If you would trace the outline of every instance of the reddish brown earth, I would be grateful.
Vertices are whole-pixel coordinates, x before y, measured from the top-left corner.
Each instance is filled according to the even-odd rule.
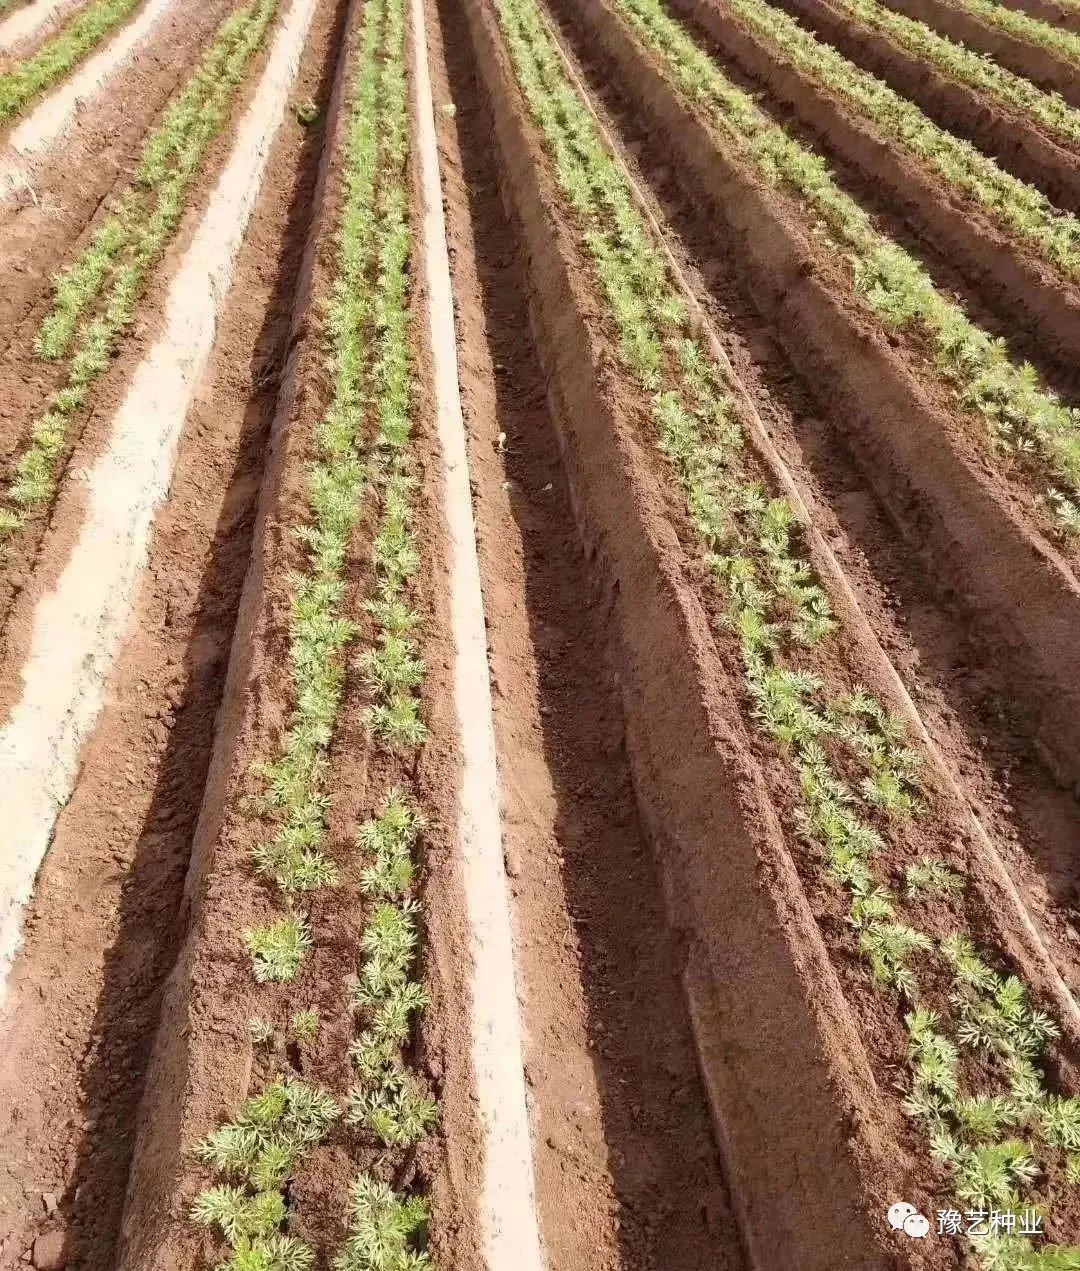
[[[5,283],[0,299],[0,349],[6,349],[19,326],[47,294],[53,276],[77,243],[84,240],[103,202],[117,185],[125,184],[138,163],[145,134],[153,126],[169,98],[190,72],[219,22],[234,7],[229,0],[174,0],[151,34],[103,94],[84,106],[54,151],[34,164],[30,189],[0,203],[0,267]]]
[[[983,21],[960,2],[954,3],[950,0],[890,0],[891,6],[913,18],[923,22],[944,34],[990,56],[1016,73],[1032,80],[1045,89],[1059,92],[1072,106],[1080,105],[1080,80],[1077,75],[1077,65],[1064,54],[1056,54],[1043,47],[1024,40],[993,24]]]
[[[483,582],[541,1231],[551,1271],[898,1271],[960,1267],[960,1252],[944,1241],[914,1252],[887,1231],[884,1208],[900,1194],[932,1212],[946,1182],[897,1106],[905,1036],[897,1007],[871,990],[840,900],[795,843],[791,770],[749,725],[737,655],[640,394],[624,380],[577,232],[514,83],[490,3],[429,0],[428,25],[456,309],[459,360]],[[321,115],[307,130],[288,117],[278,138],[154,540],[135,621],[38,883],[0,1028],[0,1269],[50,1264],[95,1271],[195,1271],[221,1255],[186,1219],[192,1196],[210,1180],[189,1150],[271,1071],[246,1030],[270,999],[253,982],[235,934],[271,911],[246,861],[261,828],[245,799],[260,789],[250,767],[276,750],[289,713],[286,624],[309,440],[328,398],[319,306],[333,279],[344,95],[361,3],[323,0],[291,100],[314,99]],[[895,666],[941,754],[926,778],[931,812],[884,861],[894,872],[924,853],[953,861],[973,882],[946,916],[995,946],[1052,1009],[1058,972],[1075,984],[1080,970],[1075,651],[1080,588],[1020,478],[991,468],[977,432],[924,377],[924,350],[873,336],[838,268],[815,258],[793,207],[754,180],[622,37],[609,4],[553,2],[600,111],[736,369],[744,414],[758,411],[769,437],[754,449],[768,483],[785,463],[814,520],[810,549],[849,637],[823,671],[830,686],[860,681],[901,710]],[[419,589],[430,738],[414,765],[372,749],[361,720],[367,698],[353,666],[332,754],[330,842],[342,848],[388,783],[409,786],[432,818],[423,857],[424,979],[433,999],[408,1059],[441,1103],[441,1127],[416,1153],[382,1153],[337,1127],[290,1181],[293,1230],[327,1249],[341,1245],[347,1185],[360,1166],[432,1199],[431,1251],[443,1269],[482,1271],[482,1152],[470,1070],[468,937],[455,832],[460,761],[452,706],[446,539],[420,269],[413,267],[411,299],[420,389],[416,426],[423,574]],[[7,393],[0,438],[9,453],[37,393],[26,351],[50,273],[87,238],[98,201],[126,174],[145,132],[218,18],[211,3],[198,10],[201,35],[175,33],[134,105],[119,88],[94,106],[72,155],[92,191],[50,209],[0,213],[0,250],[28,263],[0,319]],[[321,939],[296,984],[327,1021],[314,1045],[286,1053],[289,1069],[340,1089],[348,1084],[346,999],[368,902],[349,880],[312,906]],[[741,44],[744,67],[848,156],[853,181],[872,185],[888,170],[928,236],[959,221],[901,162],[860,145],[850,122]],[[114,405],[160,322],[162,296],[233,136],[225,132],[167,262],[69,460],[81,465],[100,452]],[[80,513],[69,486],[43,539],[16,566],[0,700],[10,704],[33,603],[62,568]],[[970,809],[996,837],[1043,944],[1003,899]],[[349,551],[349,607],[362,621],[375,516],[368,508]],[[1076,1197],[1053,1196],[1051,1236],[1075,1236]],[[1076,1078],[1080,1040],[1069,1031],[1053,1057],[1063,1085]],[[970,286],[988,297],[1007,274],[995,255]],[[963,227],[968,254],[1001,246],[983,224]],[[113,147],[107,123],[132,111]],[[49,167],[41,189],[67,189]]]
[[[853,1111],[844,1147],[823,1124],[812,1135],[765,1073],[754,1072],[761,1088],[750,1086],[744,1067],[735,1086],[724,1062],[741,1038],[754,1037],[758,1049],[769,1020],[782,1013],[792,1033],[804,1025],[826,1029],[801,1048],[802,1056],[819,1055],[824,1066],[846,1068],[845,1097],[876,1099],[853,1059],[863,1050],[852,1038],[862,1037],[870,1070],[891,1072],[901,1060],[895,1050],[896,1032],[861,991],[853,965],[844,956],[833,964],[858,1030],[848,1035],[844,1012],[829,1008],[829,973],[816,972],[817,992],[800,994],[817,1004],[809,1017],[791,1002],[783,1012],[750,970],[757,956],[769,959],[772,993],[783,993],[786,959],[798,948],[794,966],[811,957],[814,935],[799,921],[799,885],[767,843],[769,818],[758,801],[763,793],[736,758],[742,745],[749,745],[775,807],[784,807],[784,779],[755,740],[743,737],[718,663],[704,671],[714,656],[725,662],[725,651],[700,630],[686,583],[696,577],[692,564],[676,566],[669,533],[680,524],[668,500],[652,501],[661,489],[650,453],[636,438],[642,414],[610,377],[606,340],[583,315],[596,312],[580,289],[588,273],[562,230],[556,199],[536,183],[545,166],[529,127],[515,122],[514,90],[486,14],[471,6],[481,64],[495,100],[496,131],[529,247],[532,311],[558,417],[578,520],[586,523],[595,556],[613,569],[619,585],[611,591],[612,625],[618,632],[619,666],[638,796],[665,879],[665,893],[681,927],[700,943],[686,970],[692,1002],[716,1008],[718,995],[734,994],[738,1005],[729,1010],[695,1010],[700,1055],[715,1103],[738,1209],[752,1196],[758,1203],[768,1188],[759,1149],[762,1135],[774,1149],[766,1168],[778,1171],[775,1133],[801,1133],[798,1154],[803,1163],[813,1141],[821,1158],[831,1151],[832,1186],[855,1183],[838,1162],[853,1153],[860,1186],[888,1188],[885,1165],[863,1114]],[[812,1235],[785,1230],[784,1206],[777,1196],[768,1232],[744,1212],[744,1230],[753,1250],[788,1251],[789,1265],[836,1265],[838,1240],[826,1251],[814,1247]],[[780,890],[773,898],[787,916],[780,945],[769,930],[762,875],[758,876],[753,912],[766,929],[747,930],[740,920],[741,854],[751,848],[740,827],[746,827],[764,871]],[[712,742],[699,752],[690,720],[702,708],[723,738],[724,773],[697,786],[682,774],[696,762],[716,762]],[[828,943],[846,941],[839,914],[799,859],[801,884]],[[638,517],[651,561],[656,552],[667,603],[658,607],[655,593],[638,589],[645,567],[640,547],[623,546],[625,520]],[[733,786],[739,790],[739,804],[726,810],[724,848],[702,835],[708,803]],[[675,657],[689,642],[698,660],[691,667],[665,668],[663,688],[651,682],[659,675],[657,642],[666,626],[684,621],[682,638],[663,642],[667,658]],[[983,896],[964,917],[986,931],[1007,920],[988,876]],[[862,682],[884,682],[857,644],[852,650]],[[870,1119],[904,1142],[907,1131],[877,1105]],[[942,817],[964,817],[961,804],[945,810],[959,790],[947,782],[940,791]],[[704,706],[683,700],[682,683],[709,684]],[[869,1246],[849,1250],[856,1266],[877,1264]],[[739,949],[739,975],[719,975],[717,967]],[[595,54],[606,30],[598,21],[584,46]],[[807,1181],[788,1178],[783,1195],[789,1205]],[[1017,928],[998,927],[997,939],[1026,941]],[[769,1035],[777,1057],[795,1040]],[[1015,946],[1022,963],[1044,955]],[[758,1139],[746,1137],[745,1117],[755,1120]],[[969,868],[979,869],[977,849],[965,853]],[[592,373],[581,366],[583,349],[592,357]],[[759,994],[750,1002],[743,995],[749,981]],[[667,731],[673,716],[680,721],[678,737]],[[815,1101],[804,1090],[799,1112]],[[852,630],[858,629],[858,614],[846,612]],[[804,1065],[804,1079],[813,1082],[813,1065]],[[835,1194],[823,1208],[837,1213]],[[723,895],[717,894],[718,872],[723,876]],[[842,1062],[835,1044],[844,1035]],[[947,1257],[940,1248],[926,1257]],[[739,1022],[726,1030],[719,1020]],[[857,1245],[854,1224],[848,1240]],[[915,1187],[917,1175],[902,1182]],[[936,850],[946,849],[938,834]]]
[[[932,164],[920,161],[836,92],[796,65],[783,49],[713,0],[673,0],[672,10],[684,18],[702,46],[745,77],[747,85],[773,117],[823,155],[863,206],[883,202],[899,225],[913,228],[920,250],[943,259],[996,314],[1009,333],[1028,332],[1038,361],[1055,363],[1076,390],[1076,366],[1080,358],[1080,286],[1070,274],[1056,266],[979,203],[950,184]]]
[[[779,4],[851,60],[886,81],[895,90],[918,104],[938,125],[973,142],[1008,170],[1039,187],[1057,207],[1074,212],[1080,210],[1080,150],[1019,110],[950,77],[930,61],[911,54],[890,37],[854,20],[843,8],[825,0],[778,0]]]
[[[666,138],[687,197],[710,206],[737,251],[742,278],[760,313],[777,331],[794,365],[813,383],[824,407],[846,424],[869,481],[926,558],[949,576],[942,581],[978,612],[1005,660],[1018,699],[1024,701],[1040,743],[1066,785],[1078,780],[1071,743],[1064,740],[1078,718],[1064,705],[1076,631],[1080,593],[1071,558],[1065,558],[1033,488],[1010,476],[1000,456],[991,456],[982,421],[962,415],[935,376],[927,373],[928,353],[902,333],[885,337],[864,310],[841,266],[818,250],[810,226],[793,199],[764,184],[749,164],[720,142],[706,113],[690,112],[604,4],[588,4],[601,43],[587,45],[590,59],[605,58],[598,79],[617,87],[631,107]]]
[[[444,41],[450,52],[448,82],[436,94],[456,103],[455,125],[443,118],[442,163],[449,208],[463,401],[469,433],[504,793],[505,845],[519,931],[540,1205],[551,1266],[586,1271],[626,1266],[692,1271],[705,1260],[719,1271],[745,1267],[712,1136],[678,977],[679,943],[665,923],[660,884],[636,807],[607,629],[604,580],[590,564],[579,539],[529,319],[518,226],[504,212],[504,189],[490,144],[492,123],[471,57],[462,15],[450,3],[441,7]]]
[[[1080,899],[1080,865],[1074,848],[1080,834],[1080,809],[1072,791],[1063,789],[1030,744],[1031,721],[1017,700],[999,648],[988,638],[979,618],[937,575],[936,563],[900,534],[892,508],[874,495],[842,419],[835,418],[816,392],[816,381],[800,375],[776,331],[761,316],[742,282],[739,258],[702,202],[689,198],[676,177],[664,139],[610,90],[597,95],[606,118],[626,144],[625,156],[662,217],[680,264],[714,323],[741,382],[746,385],[790,469],[796,473],[818,524],[857,590],[859,601],[935,735],[951,758],[984,816],[992,821],[998,841],[1008,843],[1013,876],[1024,886],[1027,901],[1058,944],[1057,959],[1071,978],[1080,974],[1080,936],[1075,925]]]
[[[215,1241],[194,1239],[187,1211],[196,1192],[211,1180],[190,1156],[195,1142],[265,1082],[278,1055],[252,1054],[247,1020],[257,1013],[280,1025],[266,990],[257,990],[235,934],[269,915],[271,898],[246,864],[265,826],[251,815],[248,799],[262,788],[252,765],[277,751],[288,718],[287,643],[291,569],[299,565],[303,549],[292,532],[306,500],[306,455],[329,396],[319,309],[334,273],[335,235],[341,192],[342,101],[356,38],[358,7],[352,5],[329,48],[334,84],[305,254],[295,286],[290,343],[277,398],[252,548],[238,610],[222,710],[190,850],[184,936],[164,998],[140,1115],[117,1264],[126,1268],[194,1266],[213,1256]],[[359,675],[350,677],[331,757],[329,837],[341,852],[388,786],[412,787],[435,827],[425,836],[424,905],[432,954],[424,960],[432,1005],[412,1056],[413,1065],[436,1093],[445,1082],[439,1134],[417,1152],[381,1152],[339,1126],[309,1157],[289,1184],[294,1234],[328,1248],[343,1243],[348,1186],[362,1167],[400,1188],[430,1194],[434,1213],[433,1251],[448,1264],[470,1271],[476,1264],[477,1235],[470,1219],[476,1170],[466,1041],[458,1007],[467,992],[456,866],[446,835],[455,821],[453,773],[456,765],[447,711],[450,659],[439,643],[445,621],[437,512],[430,502],[440,481],[430,436],[430,411],[425,401],[420,422],[421,482],[425,500],[424,654],[430,667],[425,714],[433,735],[417,768],[370,749],[361,721],[365,698]],[[324,1023],[314,1043],[286,1054],[289,1070],[341,1091],[350,1084],[348,998],[368,909],[354,872],[338,888],[310,903],[310,921],[321,938],[295,982],[295,993],[319,1010]],[[370,506],[356,530],[347,585],[355,614],[371,586],[366,565],[378,522]]]

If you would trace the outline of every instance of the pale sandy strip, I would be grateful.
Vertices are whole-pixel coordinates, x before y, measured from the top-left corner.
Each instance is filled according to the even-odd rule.
[[[0,736],[0,816],[4,835],[0,858],[0,1003],[20,937],[23,913],[52,836],[58,811],[72,795],[82,746],[100,711],[106,682],[131,617],[140,576],[146,561],[155,512],[169,490],[183,423],[212,348],[218,312],[230,285],[233,269],[295,77],[317,0],[295,0],[276,36],[255,96],[241,122],[232,154],[218,181],[193,240],[169,288],[163,334],[139,366],[113,422],[108,448],[88,472],[85,515],[77,542],[54,590],[37,604],[21,696]]]
[[[58,26],[61,21],[74,16],[77,9],[84,7],[88,0],[34,0],[15,11],[0,23],[0,52],[9,53],[42,31],[47,25]]]
[[[485,1153],[482,1196],[486,1262],[490,1271],[540,1271],[544,1264],[538,1227],[509,897],[505,876],[482,590],[476,549],[463,417],[461,410],[450,276],[428,65],[423,0],[412,0],[413,52],[423,213],[424,262],[436,393],[438,434],[443,455],[446,515],[451,547],[451,617],[455,648],[454,689],[462,756],[459,833],[472,951],[471,1019],[473,1068]]]
[[[0,198],[10,197],[20,189],[32,188],[35,163],[61,139],[70,127],[80,107],[100,92],[106,84],[126,66],[168,10],[174,0],[146,0],[145,4],[107,44],[85,62],[68,78],[50,92],[12,132],[9,141],[10,153],[0,160]]]

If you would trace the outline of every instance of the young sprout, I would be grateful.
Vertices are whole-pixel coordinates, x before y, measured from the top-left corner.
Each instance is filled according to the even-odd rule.
[[[364,1127],[373,1133],[387,1146],[409,1146],[417,1142],[434,1123],[437,1117],[437,1106],[434,1099],[421,1093],[410,1076],[401,1070],[386,1074],[380,1087],[371,1091],[355,1088],[349,1093],[345,1119],[348,1124]]]
[[[421,1197],[403,1197],[395,1193],[385,1184],[368,1175],[360,1175],[351,1189],[349,1235],[345,1248],[334,1264],[335,1271],[430,1271],[433,1265],[427,1253],[412,1246],[415,1239],[423,1234],[429,1220],[429,1207]]]
[[[322,1139],[340,1112],[335,1100],[326,1092],[294,1079],[274,1082],[247,1102],[233,1121],[221,1126],[195,1148],[197,1158],[223,1172],[237,1175],[258,1190],[264,1191],[280,1185],[288,1175],[297,1157]]]
[[[364,717],[375,737],[395,750],[404,751],[412,750],[423,744],[427,737],[427,729],[420,715],[420,703],[416,698],[404,693],[395,693],[387,703],[367,708]]]
[[[248,1029],[253,1044],[260,1046],[268,1045],[273,1041],[274,1033],[272,1024],[263,1017],[254,1017],[249,1022]]]
[[[361,875],[363,889],[368,896],[390,899],[400,897],[411,887],[414,878],[413,847],[426,826],[425,819],[400,790],[390,789],[382,814],[361,826],[357,840],[370,861]]]
[[[908,867],[905,874],[906,892],[909,899],[915,899],[922,893],[955,893],[963,890],[965,885],[963,877],[951,869],[943,861],[927,858],[923,858]]]
[[[249,929],[244,932],[244,940],[252,957],[255,979],[260,982],[272,981],[283,982],[293,980],[304,956],[313,943],[310,928],[306,920],[300,917],[290,917],[266,926]]]
[[[294,1014],[290,1021],[290,1027],[294,1039],[300,1042],[310,1042],[317,1036],[320,1025],[320,1018],[318,1012],[313,1009],[305,1009]]]

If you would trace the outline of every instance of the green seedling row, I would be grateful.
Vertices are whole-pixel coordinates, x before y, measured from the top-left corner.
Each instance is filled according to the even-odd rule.
[[[0,122],[8,121],[24,111],[26,107],[52,86],[95,48],[105,36],[134,10],[141,0],[95,0],[87,8],[80,11],[60,32],[48,39],[34,52],[0,75]]]
[[[886,35],[907,51],[928,61],[951,77],[974,88],[1006,106],[1026,113],[1036,123],[1067,145],[1080,144],[1080,111],[1069,105],[1059,94],[1043,91],[1030,81],[1001,66],[990,57],[943,36],[924,23],[897,12],[877,0],[831,0],[838,6],[862,23]]]
[[[232,103],[273,18],[278,0],[259,0],[235,12],[221,26],[197,71],[168,110],[147,142],[134,180],[98,229],[86,251],[55,279],[53,308],[39,327],[34,347],[41,358],[63,367],[63,386],[52,393],[32,428],[29,443],[16,463],[13,480],[0,495],[0,545],[24,528],[31,516],[51,502],[73,421],[90,401],[93,385],[107,368],[133,322],[146,283],[175,234],[194,183],[203,168],[210,144],[228,119]]]
[[[1031,476],[1065,532],[1080,533],[1080,410],[1063,403],[1040,379],[1032,366],[1011,361],[1006,344],[973,324],[960,305],[937,289],[927,271],[911,254],[877,229],[870,215],[838,185],[824,160],[785,132],[701,50],[657,0],[620,0],[619,9],[647,47],[660,58],[677,92],[693,107],[703,111],[763,178],[799,201],[810,228],[846,268],[867,312],[886,331],[906,330],[929,343],[934,371],[953,392],[959,405],[983,418],[993,445],[1041,469]]]
[[[969,143],[938,127],[913,103],[897,94],[884,82],[854,65],[828,44],[820,41],[783,11],[762,0],[729,0],[728,7],[761,37],[781,50],[788,60],[842,98],[854,112],[870,120],[885,135],[957,190],[978,204],[1010,233],[1031,247],[1050,264],[1073,278],[1080,277],[1080,219],[1056,209],[1038,189],[1012,176]]]
[[[970,12],[989,25],[1069,61],[1080,63],[1080,35],[1062,27],[1057,26],[1017,9],[1013,9],[995,0],[954,0],[960,7]]]
[[[947,862],[923,857],[897,879],[881,859],[914,820],[931,823],[934,815],[920,787],[921,757],[900,720],[859,684],[831,687],[823,668],[842,658],[843,638],[805,547],[801,526],[746,442],[736,402],[722,369],[701,344],[650,230],[581,97],[572,88],[535,0],[496,0],[496,9],[521,91],[541,134],[614,331],[624,370],[651,404],[656,440],[684,497],[720,601],[719,633],[741,649],[747,714],[788,763],[795,802],[794,831],[807,855],[846,897],[852,934],[871,982],[905,1023],[911,1040],[906,1084],[909,1116],[924,1132],[925,1149],[951,1168],[955,1200],[1005,1205],[1036,1197],[1040,1181],[1065,1169],[1061,1143],[1071,1143],[1080,1123],[1080,1100],[1052,1093],[1044,1072],[1048,1049],[1058,1031],[1054,1021],[1033,1006],[1023,982],[1002,971],[992,950],[978,950],[962,929],[940,942],[924,930],[931,907],[958,925],[953,898],[965,888],[964,876]],[[1035,1245],[1025,1237],[996,1234],[973,1243],[981,1265],[991,1271],[1050,1270],[1080,1256],[1080,1250]],[[996,1093],[969,1086],[975,1064],[992,1068]],[[925,987],[943,975],[951,987],[944,999],[928,1004]]]
[[[328,849],[329,757],[349,671],[355,667],[371,701],[365,716],[372,745],[407,758],[426,737],[418,698],[426,671],[413,636],[420,619],[411,602],[421,561],[413,525],[415,484],[410,461],[412,377],[408,280],[411,242],[407,172],[409,158],[404,0],[369,0],[364,7],[343,165],[343,203],[337,235],[337,277],[324,311],[332,398],[316,432],[308,468],[308,515],[296,532],[305,549],[305,566],[293,577],[290,666],[294,706],[281,756],[259,769],[266,785],[261,808],[274,828],[254,853],[254,866],[276,889],[287,912],[281,919],[243,934],[256,981],[288,985],[320,933],[298,906],[306,894],[339,884],[344,866]],[[389,787],[356,836],[360,889],[370,905],[352,999],[344,1005],[357,1024],[350,1052],[356,1077],[340,1108],[344,1123],[381,1151],[414,1147],[436,1120],[436,1105],[405,1062],[412,1034],[428,996],[415,974],[422,919],[415,895],[416,852],[427,822],[407,792]],[[277,1155],[264,1172],[213,1147],[231,1126],[210,1136],[200,1153],[225,1179],[200,1195],[191,1214],[194,1221],[216,1228],[232,1248],[221,1271],[289,1271],[314,1265],[317,1251],[295,1237],[280,1235],[289,1218],[284,1201],[285,1185],[302,1154]],[[430,1214],[423,1197],[401,1195],[362,1172],[352,1187],[343,1246],[333,1260],[334,1271],[421,1271],[434,1265],[422,1245]],[[373,589],[365,605],[373,635],[366,653],[356,653],[361,627],[347,614],[346,567],[352,538],[365,500],[380,509],[372,559]],[[288,1033],[300,1043],[318,1034],[319,1015],[307,1008],[292,1012]],[[249,1024],[254,1046],[273,1045],[274,1025],[260,1016]],[[268,1089],[290,1088],[290,1078],[281,1076]]]

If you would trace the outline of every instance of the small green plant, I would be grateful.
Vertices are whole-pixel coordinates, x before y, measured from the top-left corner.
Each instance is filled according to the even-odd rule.
[[[424,663],[415,653],[411,642],[405,638],[385,633],[380,636],[378,647],[366,653],[361,660],[361,666],[366,680],[373,691],[380,694],[390,695],[417,687],[423,682],[425,671]]]
[[[414,878],[413,851],[420,836],[426,828],[426,820],[402,791],[392,788],[387,793],[384,808],[379,816],[365,823],[359,831],[358,842],[369,861],[362,874],[362,885],[366,895],[380,899],[392,899],[404,895],[412,885]]]
[[[376,738],[394,749],[405,751],[412,750],[423,744],[427,737],[427,729],[421,717],[419,701],[410,696],[396,694],[389,702],[368,708],[365,713],[365,718]]]
[[[427,1203],[421,1197],[401,1197],[383,1183],[367,1175],[361,1175],[352,1186],[350,1198],[349,1234],[344,1250],[334,1263],[335,1271],[428,1271],[433,1265],[426,1251],[415,1248],[414,1242],[424,1234],[430,1217]]]
[[[257,1046],[266,1046],[272,1044],[274,1037],[274,1030],[272,1024],[267,1020],[261,1017],[254,1017],[249,1022],[248,1029],[252,1042]]]
[[[318,1012],[313,1009],[306,1009],[293,1014],[290,1021],[290,1028],[294,1039],[300,1042],[311,1042],[318,1034],[320,1026],[320,1018]]]
[[[236,1118],[208,1136],[195,1151],[199,1159],[221,1170],[239,1175],[262,1190],[267,1177],[281,1181],[287,1176],[288,1166],[279,1169],[282,1153],[293,1159],[319,1141],[341,1113],[329,1093],[295,1079],[275,1081],[247,1102]]]
[[[409,1038],[412,1018],[428,1005],[428,996],[422,986],[412,981],[404,981],[391,987],[377,1002],[371,1014],[371,1022],[351,1044],[350,1054],[361,1078],[370,1083],[379,1081],[395,1066]]]
[[[245,943],[252,957],[255,977],[260,982],[271,981],[284,982],[294,979],[305,954],[312,945],[311,929],[306,920],[298,917],[290,917],[266,926],[249,929],[244,933]]]
[[[358,1088],[350,1091],[347,1104],[346,1121],[350,1124],[364,1127],[377,1136],[384,1145],[409,1146],[417,1142],[433,1125],[437,1117],[436,1100],[419,1092],[413,1079],[403,1071],[398,1070],[387,1074],[376,1089],[368,1091]]]
[[[908,897],[913,899],[923,894],[955,893],[963,890],[965,884],[963,877],[951,869],[943,861],[924,858],[907,868],[905,875],[906,890]]]
[[[309,98],[297,104],[294,109],[295,116],[299,124],[304,127],[309,127],[317,121],[321,113],[316,103]]]
[[[222,1186],[206,1190],[197,1197],[191,1212],[192,1220],[199,1225],[217,1227],[233,1249],[233,1256],[228,1262],[219,1264],[218,1271],[310,1271],[314,1264],[314,1250],[291,1236],[280,1235],[278,1229],[286,1217],[284,1201],[278,1192],[259,1193],[253,1197],[240,1188]]]
[[[236,1118],[212,1133],[195,1150],[197,1158],[238,1182],[216,1185],[198,1194],[190,1215],[197,1224],[218,1227],[232,1249],[234,1257],[222,1265],[232,1271],[308,1271],[314,1264],[314,1252],[301,1242],[279,1232],[287,1217],[283,1189],[299,1160],[318,1143],[341,1113],[330,1094],[293,1078],[272,1083],[246,1103]]]
[[[917,996],[917,981],[907,962],[914,954],[930,952],[932,945],[930,939],[923,933],[904,924],[893,922],[873,922],[860,935],[859,947],[870,963],[874,977],[878,982],[893,987],[910,1000]]]

